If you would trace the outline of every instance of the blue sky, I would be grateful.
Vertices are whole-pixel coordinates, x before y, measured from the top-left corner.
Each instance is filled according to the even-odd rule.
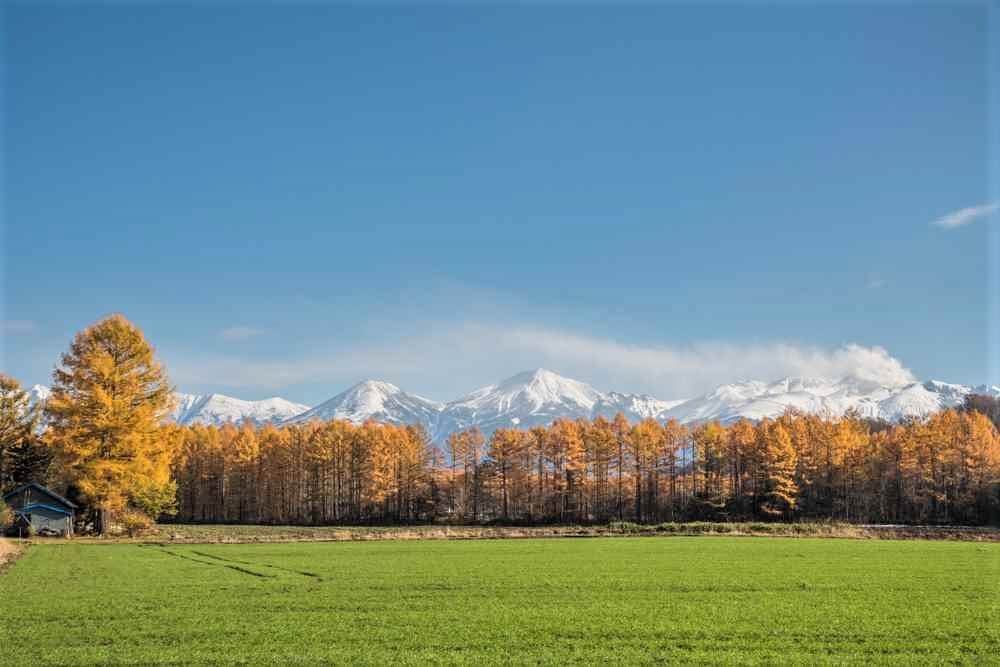
[[[997,20],[984,4],[890,5],[599,6],[213,5],[174,7],[34,3],[4,6],[3,370],[27,383],[44,382],[75,331],[109,312],[122,312],[145,329],[180,389],[318,402],[364,377],[381,377],[433,398],[447,398],[539,364],[604,388],[646,391],[665,398],[689,395],[721,381],[899,365],[918,377],[970,383],[1000,382],[1000,371],[990,370],[989,251],[999,216],[982,207],[962,226],[931,224],[951,212],[992,203],[989,81],[996,83]]]

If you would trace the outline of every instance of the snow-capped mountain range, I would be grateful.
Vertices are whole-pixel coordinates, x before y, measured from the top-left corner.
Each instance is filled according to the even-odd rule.
[[[723,385],[702,396],[685,401],[658,415],[659,419],[674,418],[683,423],[717,420],[725,423],[744,418],[755,420],[780,416],[789,408],[829,417],[841,416],[852,410],[866,417],[895,421],[910,417],[923,417],[943,409],[960,405],[967,394],[974,393],[1000,396],[1000,387],[983,385],[975,387],[933,381],[889,387],[851,377],[835,381],[813,378],[787,378],[771,383],[751,381]]]
[[[196,395],[192,394],[175,393],[176,406],[170,416],[171,420],[181,424],[220,425],[226,423],[239,423],[249,422],[259,426],[268,423],[279,424],[310,409],[309,406],[295,403],[277,397],[256,401],[243,400],[219,394]],[[28,390],[30,404],[44,404],[51,394],[51,390],[45,386],[36,384]]]
[[[538,369],[516,375],[497,384],[481,388],[461,398],[444,405],[437,423],[432,430],[435,440],[442,440],[452,432],[476,426],[487,435],[498,428],[507,427],[529,428],[550,423],[557,418],[591,418],[600,415],[611,417],[621,411],[632,421],[657,416],[680,401],[662,401],[649,396],[641,395],[602,392],[585,383],[567,378],[545,369]]]
[[[291,402],[279,397],[274,397],[257,401],[247,401],[215,393],[203,395],[176,393],[177,405],[171,416],[174,421],[184,424],[220,425],[227,422],[236,423],[249,422],[258,425],[269,423],[278,424],[308,410],[309,406]]]
[[[832,380],[816,378],[787,378],[774,382],[746,381],[722,385],[703,395],[687,400],[662,400],[646,395],[601,391],[543,368],[519,374],[444,404],[407,392],[388,382],[369,380],[357,384],[314,408],[278,398],[250,402],[218,394],[199,395],[177,394],[178,406],[171,417],[181,424],[264,423],[303,423],[312,420],[345,419],[359,424],[370,419],[380,422],[402,424],[422,424],[435,441],[441,442],[452,432],[476,426],[487,435],[502,427],[528,428],[562,418],[612,417],[621,411],[630,421],[652,418],[662,421],[674,419],[687,424],[716,420],[726,423],[745,418],[756,420],[780,416],[789,408],[830,417],[840,416],[851,410],[868,417],[896,421],[909,417],[922,417],[959,404],[971,393],[1000,397],[1000,385],[967,386],[934,381],[887,386],[853,377]],[[30,390],[34,400],[44,401],[49,390],[37,384]]]

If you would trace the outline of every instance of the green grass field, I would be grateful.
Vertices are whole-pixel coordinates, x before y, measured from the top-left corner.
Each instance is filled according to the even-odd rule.
[[[1000,662],[1000,543],[674,537],[452,541],[400,541],[197,546],[50,544],[34,546],[0,578],[0,661],[10,665],[51,664],[253,663],[260,664],[483,662],[720,662],[877,663]]]

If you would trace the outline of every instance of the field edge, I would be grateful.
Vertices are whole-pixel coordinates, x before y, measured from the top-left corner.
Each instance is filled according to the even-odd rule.
[[[158,524],[148,532],[136,536],[76,537],[72,542],[87,543],[183,544],[234,544],[392,540],[470,540],[493,539],[696,536],[713,537],[788,537],[878,540],[936,540],[1000,542],[1000,529],[988,527],[920,526],[863,526],[847,524],[767,523],[668,523],[649,525],[616,522],[597,526],[479,526],[457,525],[387,526],[295,526],[216,524]],[[47,538],[33,540],[42,543],[60,542],[64,540]]]

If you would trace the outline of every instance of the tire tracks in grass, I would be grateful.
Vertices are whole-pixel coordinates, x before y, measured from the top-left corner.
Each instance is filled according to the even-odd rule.
[[[322,581],[322,577],[315,573],[302,570],[297,570],[267,563],[224,558],[220,556],[199,551],[192,552],[200,556],[228,563],[260,567],[266,567],[307,577],[312,578],[318,581]]]
[[[159,551],[166,554],[189,561],[210,566],[223,567],[248,575],[260,578],[274,579],[277,576],[253,571],[239,565],[229,563],[201,560],[196,558],[172,551],[164,547],[160,547]]]

